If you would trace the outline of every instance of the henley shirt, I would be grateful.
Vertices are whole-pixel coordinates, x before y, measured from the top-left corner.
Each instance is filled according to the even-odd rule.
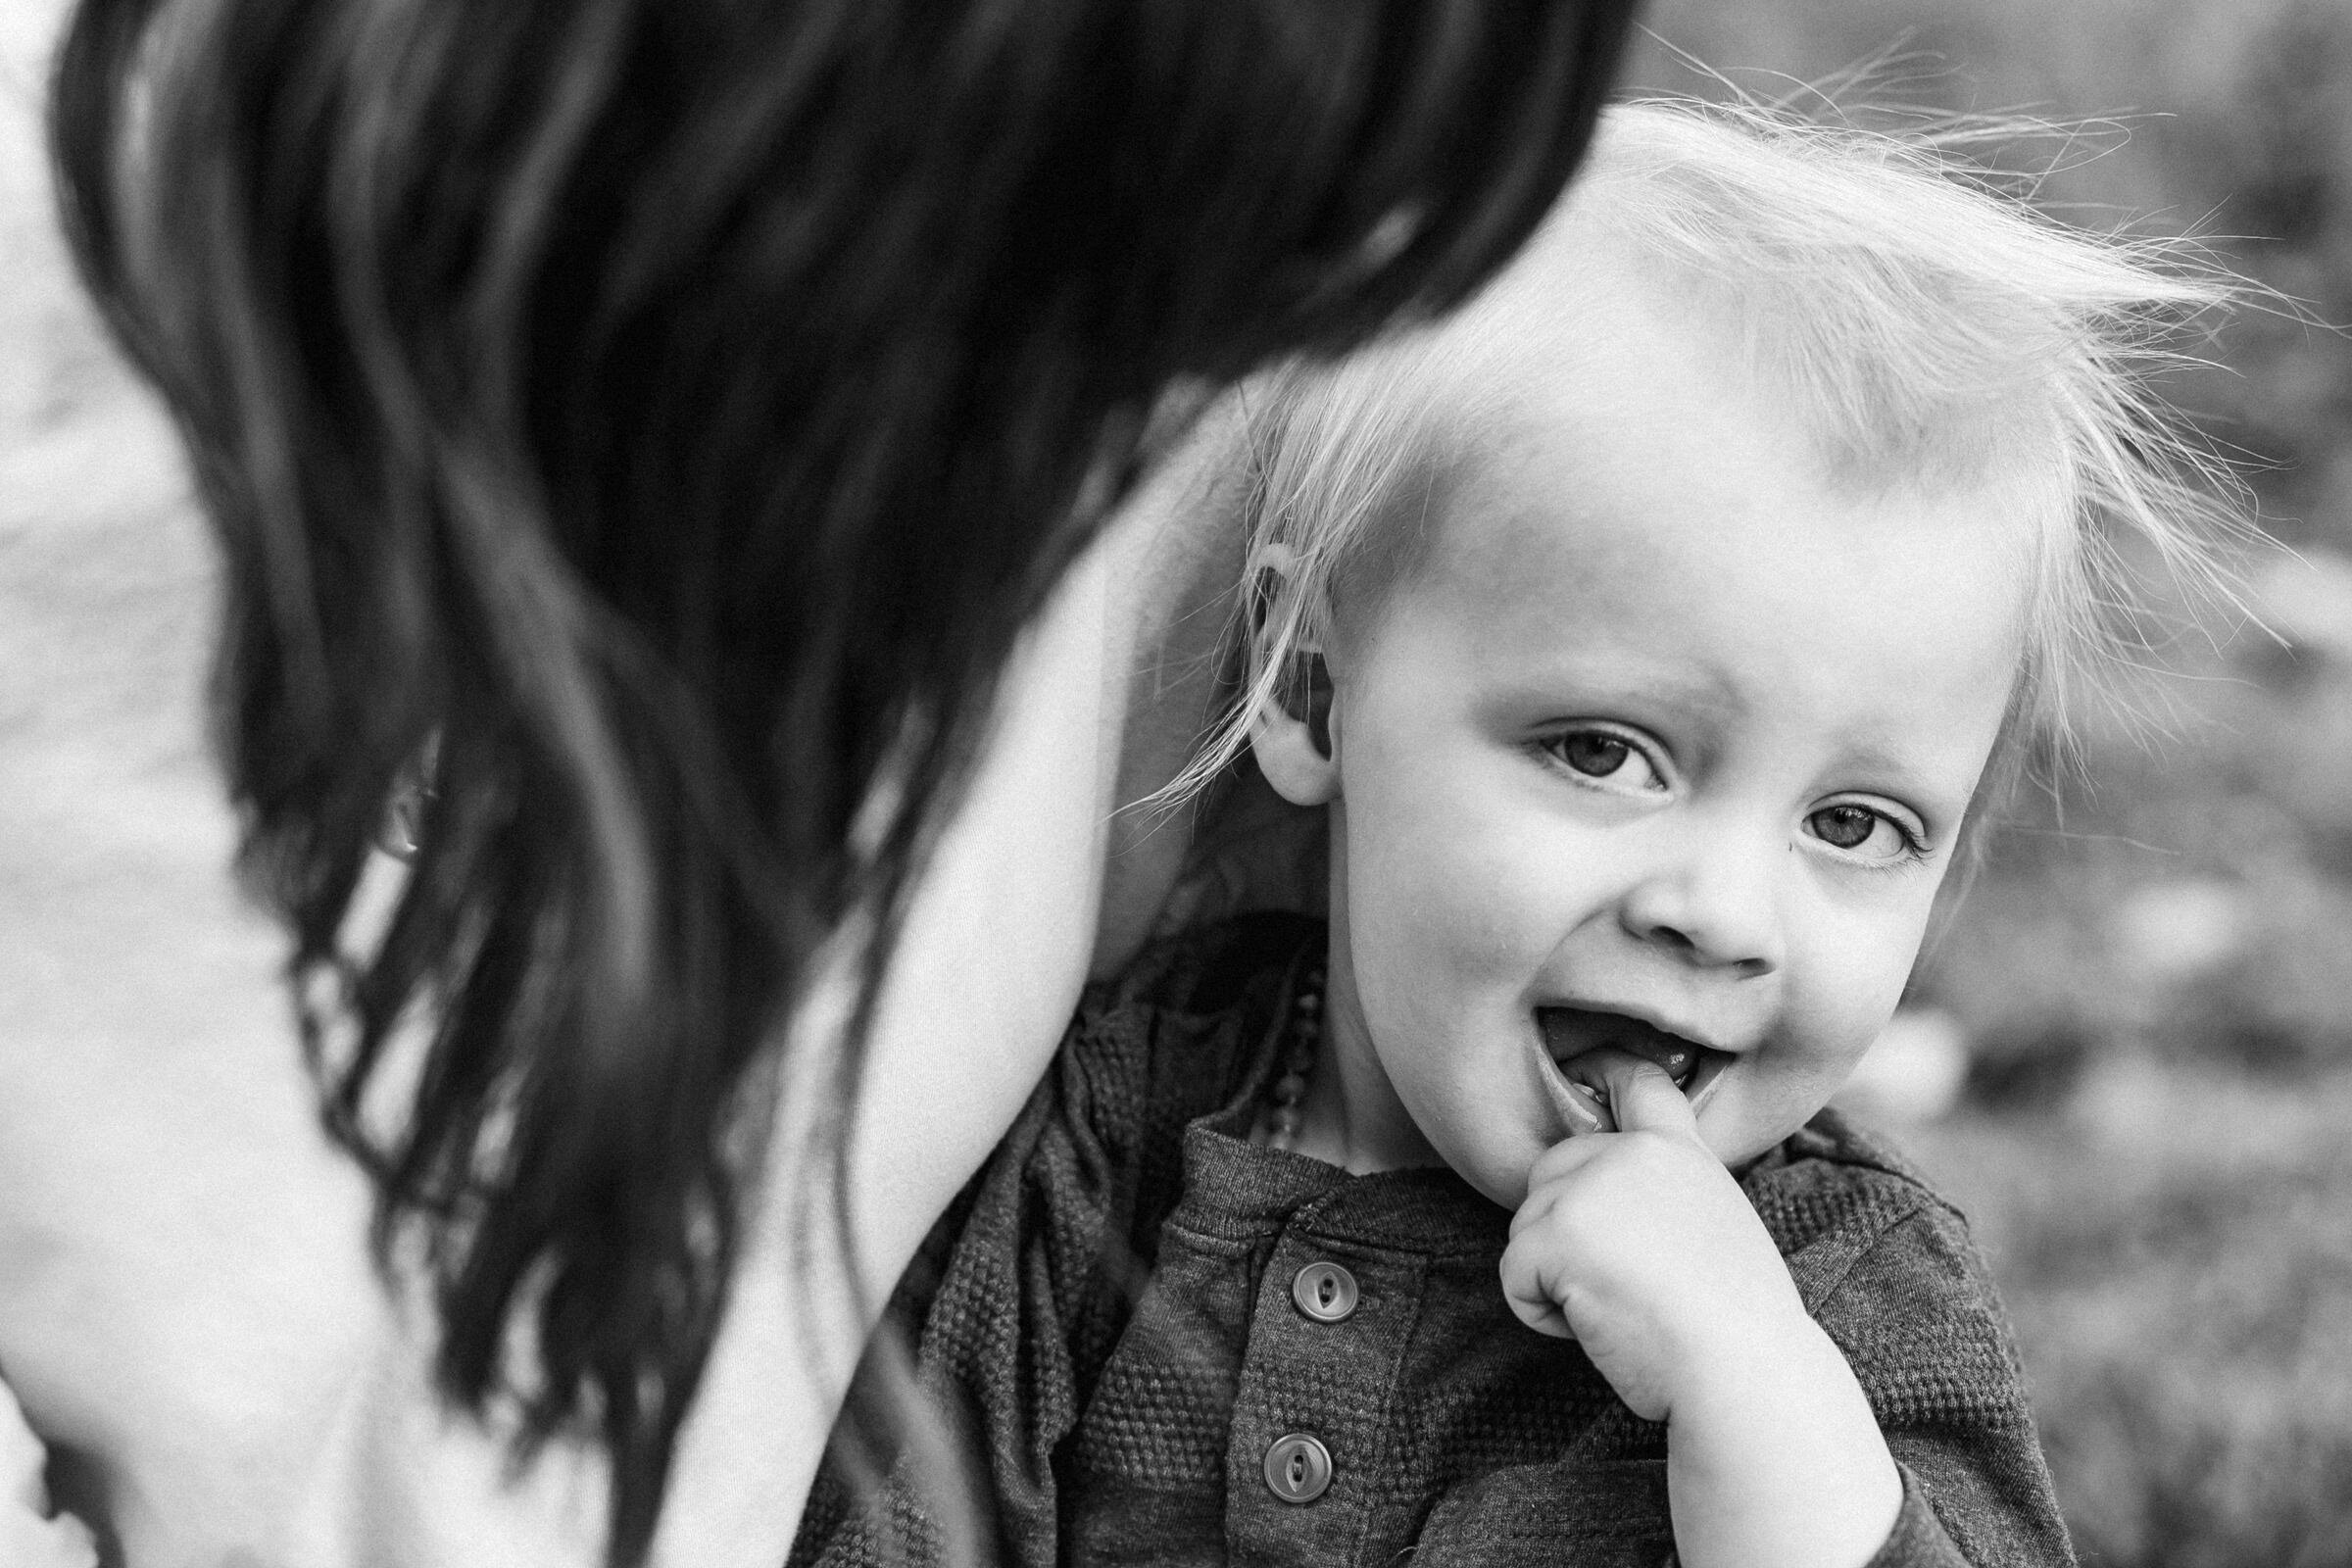
[[[1362,1175],[1248,1142],[1296,984],[1326,939],[1321,923],[1271,915],[1247,917],[1153,950],[1115,981],[1091,988],[1050,1071],[1007,1137],[933,1234],[900,1291],[805,1512],[792,1568],[951,1564],[1366,1565],[1658,1568],[1675,1562],[1665,1481],[1665,1427],[1635,1417],[1574,1344],[1526,1329],[1504,1303],[1496,1271],[1511,1216],[1446,1169]],[[2004,1316],[1960,1215],[1894,1154],[1827,1111],[1744,1172],[1740,1185],[1786,1258],[1807,1308],[1848,1358],[1903,1475],[1902,1512],[1871,1568],[2072,1564]],[[929,1442],[878,1410],[890,1347],[911,1344]]]

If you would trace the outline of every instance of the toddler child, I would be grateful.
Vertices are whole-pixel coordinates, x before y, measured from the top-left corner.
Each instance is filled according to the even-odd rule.
[[[988,1456],[983,1503],[1004,1559],[1025,1563],[1663,1564],[1702,1568],[2069,1561],[2005,1321],[1959,1216],[1895,1156],[1823,1108],[1896,1005],[1939,887],[1997,785],[2101,663],[2126,537],[2197,575],[2194,492],[2140,382],[2162,326],[2217,293],[2125,245],[2067,231],[1952,175],[1920,144],[1741,113],[1644,105],[1609,114],[1585,177],[1521,260],[1462,314],[1334,368],[1299,368],[1254,390],[1258,474],[1244,698],[1202,772],[1247,749],[1279,795],[1329,813],[1330,924],[1252,916],[1162,947],[1088,999],[1048,1080],[899,1296],[928,1389]],[[873,1496],[829,1478],[812,1500],[795,1561],[844,1563],[954,1549],[905,1460]]]

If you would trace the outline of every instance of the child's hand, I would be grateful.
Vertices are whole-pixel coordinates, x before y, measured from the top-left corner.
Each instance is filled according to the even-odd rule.
[[[1535,1329],[1578,1340],[1600,1373],[1637,1415],[1667,1423],[1669,1492],[1679,1554],[1687,1568],[1792,1564],[1860,1568],[1886,1539],[1901,1504],[1901,1483],[1863,1394],[1839,1351],[1808,1314],[1775,1244],[1730,1174],[1700,1139],[1690,1104],[1660,1068],[1630,1054],[1609,1049],[1583,1059],[1602,1073],[1618,1131],[1571,1137],[1537,1159],[1500,1266],[1504,1292],[1514,1311]]]
[[[1514,1217],[1501,1268],[1505,1296],[1519,1318],[1543,1332],[1576,1340],[1628,1405],[1646,1420],[1669,1421],[1685,1390],[1707,1385],[1721,1363],[1773,1352],[1775,1343],[1816,1332],[1775,1245],[1729,1172],[1700,1139],[1690,1102],[1662,1070],[1629,1053],[1612,1049],[1590,1054],[1578,1064],[1599,1069],[1619,1132],[1569,1137],[1540,1157],[1530,1172],[1528,1196]]]
[[[95,1568],[98,1560],[92,1535],[85,1525],[69,1515],[49,1516],[43,1446],[24,1421],[13,1392],[0,1382],[0,1562],[12,1568]]]

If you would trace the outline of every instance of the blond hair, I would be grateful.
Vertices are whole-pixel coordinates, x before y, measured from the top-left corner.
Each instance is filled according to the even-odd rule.
[[[2231,504],[2242,486],[2151,391],[2154,376],[2191,360],[2179,345],[2197,320],[2239,289],[2194,243],[2094,233],[2058,222],[1998,188],[1967,152],[2019,127],[1981,120],[1892,132],[1804,121],[1775,109],[1654,99],[1609,109],[1579,183],[1513,266],[1457,317],[1392,337],[1338,364],[1291,364],[1248,387],[1253,488],[1237,699],[1166,799],[1180,799],[1205,784],[1245,749],[1258,715],[1289,705],[1299,652],[1329,646],[1342,588],[1392,583],[1427,540],[1406,489],[1451,433],[1478,429],[1494,377],[1474,373],[1549,320],[1572,332],[1579,264],[1596,238],[1630,250],[1733,323],[1750,363],[1790,405],[1833,479],[1868,485],[1972,485],[2022,462],[2048,472],[2018,687],[1993,776],[2012,776],[2031,737],[2067,747],[2083,695],[2114,694],[2121,670],[2145,657],[2146,558],[2191,601],[2233,603],[2220,547],[2246,529]]]

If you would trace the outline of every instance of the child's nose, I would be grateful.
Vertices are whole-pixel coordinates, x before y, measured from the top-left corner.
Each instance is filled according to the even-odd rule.
[[[1620,902],[1620,921],[1631,936],[1699,966],[1731,970],[1742,977],[1769,974],[1780,968],[1784,956],[1776,874],[1786,850],[1748,844],[1731,844],[1711,834],[1638,882]]]

